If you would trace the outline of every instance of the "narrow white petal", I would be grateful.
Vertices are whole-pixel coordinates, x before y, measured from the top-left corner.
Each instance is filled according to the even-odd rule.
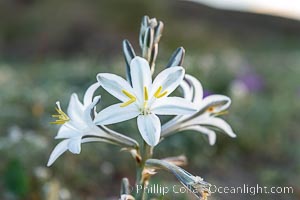
[[[68,148],[68,146],[69,140],[67,139],[60,142],[60,143],[56,145],[56,146],[52,152],[48,161],[47,165],[48,167],[52,165],[58,157],[62,155]]]
[[[140,113],[139,109],[137,107],[134,103],[125,107],[120,107],[121,103],[119,103],[110,106],[104,109],[97,114],[94,120],[94,123],[98,125],[105,125],[112,124],[128,120],[133,118],[139,115]]]
[[[83,116],[84,108],[82,104],[79,100],[77,94],[73,93],[71,96],[69,104],[67,111],[69,118],[73,121],[77,123],[83,123]]]
[[[153,83],[151,91],[151,96],[156,92],[159,87],[162,87],[162,92],[165,91],[167,91],[167,95],[168,95],[174,91],[179,85],[182,81],[184,76],[185,71],[183,67],[177,66],[179,67],[174,67],[168,68],[164,70],[156,76],[156,77]]]
[[[186,127],[180,130],[193,130],[207,135],[209,140],[209,144],[212,145],[214,145],[216,141],[216,133],[212,130],[208,129],[208,128],[197,125],[196,126],[192,126]]]
[[[132,83],[133,88],[136,93],[136,94],[140,100],[143,100],[144,98],[144,87],[147,87],[148,91],[150,89],[149,86],[151,85],[152,81],[152,75],[150,69],[150,67],[148,61],[143,58],[139,57],[135,57],[131,62],[130,66],[130,70]]]
[[[93,84],[86,90],[83,101],[85,107],[92,103],[94,94],[96,90],[100,87],[100,83],[98,82]]]
[[[154,114],[150,114],[148,115],[139,115],[137,119],[138,128],[144,140],[148,145],[153,146],[157,145],[159,141],[161,132],[161,126],[160,119]]]
[[[60,139],[76,137],[76,136],[80,135],[80,130],[75,127],[69,122],[68,122],[63,125],[62,125],[58,131],[57,136],[56,135],[55,139]]]
[[[190,75],[186,74],[188,75],[185,75],[185,80],[192,86],[193,90],[193,102],[196,104],[200,104],[202,102],[203,94],[203,88],[199,80],[198,80],[194,77]]]
[[[228,135],[233,138],[237,137],[236,136],[236,135],[233,131],[231,127],[227,122],[220,118],[210,117],[202,120],[201,121],[199,120],[198,124],[205,126],[212,127],[217,129],[220,130]]]
[[[73,153],[74,154],[79,154],[81,151],[81,137],[75,137],[77,138],[73,138],[69,139],[68,146],[69,151]]]
[[[110,141],[102,138],[90,137],[86,137],[88,138],[83,138],[81,141],[81,143],[98,142],[100,142],[113,143]]]
[[[192,114],[196,112],[197,110],[196,106],[193,103],[189,102],[183,98],[177,97],[166,97],[164,98],[158,99],[152,104],[151,109],[152,112],[159,115],[181,115]]]
[[[83,138],[81,141],[82,145],[83,143],[96,142],[100,142],[112,144],[117,145],[117,141],[115,140],[113,139],[115,138],[111,138],[111,140],[102,138],[90,137],[86,137],[88,138]]]
[[[162,125],[162,135],[167,129],[171,129],[169,128],[176,126],[174,125],[178,124],[184,119],[182,115],[178,116],[176,116]]]
[[[225,110],[227,110],[231,103],[231,99],[229,97],[222,95],[210,95],[203,99],[202,104],[201,104],[203,109],[203,107],[209,108],[207,107],[212,107],[214,108],[212,112],[211,110],[212,113],[217,113],[221,112]]]
[[[88,131],[87,129],[83,136],[87,136],[91,137],[93,136],[100,137],[111,138],[111,136],[101,128],[99,127],[95,124],[93,124],[93,127],[89,127]]]
[[[186,100],[191,101],[193,100],[193,90],[192,88],[186,80],[185,80],[181,82],[180,85],[181,88],[183,93],[183,96]]]
[[[94,125],[93,120],[91,116],[92,112],[94,112],[95,114],[94,107],[99,103],[101,96],[97,96],[95,97],[94,97],[93,101],[87,106],[84,112],[84,120],[86,124],[86,126],[93,127],[91,126],[95,126],[95,123]]]
[[[103,88],[109,93],[117,98],[122,101],[127,101],[128,99],[128,97],[121,91],[124,90],[125,90],[134,95],[133,89],[127,81],[121,77],[113,74],[105,73],[100,73],[97,75],[97,79]]]

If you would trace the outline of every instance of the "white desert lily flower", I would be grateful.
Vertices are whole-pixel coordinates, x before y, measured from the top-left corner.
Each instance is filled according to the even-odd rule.
[[[123,78],[113,74],[103,73],[98,73],[97,78],[103,88],[122,102],[108,107],[96,115],[94,122],[99,125],[103,125],[112,124],[137,117],[138,128],[143,138],[150,146],[154,146],[159,142],[161,130],[161,125],[160,120],[157,115],[182,115],[195,113],[196,109],[194,105],[183,98],[177,97],[169,97],[167,96],[176,89],[182,81],[185,73],[182,67],[178,66],[166,69],[159,74],[157,76],[153,82],[149,65],[147,61],[140,57],[135,57],[130,64],[130,71],[132,86],[125,80]]]
[[[193,115],[177,116],[162,126],[162,137],[165,137],[179,131],[188,130],[194,130],[202,133],[208,135],[210,145],[214,145],[216,141],[216,135],[215,130],[221,131],[233,138],[237,137],[236,136],[229,124],[224,120],[218,117],[219,116],[225,114],[231,103],[231,99],[229,97],[222,95],[211,95],[203,98],[203,91],[201,83],[194,77],[190,75],[185,75],[184,81],[180,85],[183,91],[185,99],[190,101],[197,105],[198,109],[197,113],[191,114]]]
[[[81,143],[91,142],[98,141],[112,143],[120,142],[118,141],[122,138],[111,135],[108,130],[104,127],[100,127],[96,126],[93,122],[92,115],[94,115],[94,109],[100,100],[100,96],[93,97],[95,91],[100,85],[99,83],[95,83],[88,88],[84,96],[83,105],[79,100],[77,94],[72,94],[70,100],[67,112],[67,114],[63,112],[58,101],[56,104],[57,106],[56,110],[59,114],[52,116],[59,118],[51,124],[62,124],[55,139],[63,139],[54,149],[51,154],[47,166],[52,165],[56,159],[66,151],[68,150],[74,154],[79,154],[81,150]],[[137,143],[132,141],[133,146]],[[129,138],[128,141],[131,141]]]

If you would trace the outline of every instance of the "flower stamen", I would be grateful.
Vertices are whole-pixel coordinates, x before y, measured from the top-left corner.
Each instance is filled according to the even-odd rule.
[[[53,122],[49,122],[52,124],[58,124],[60,125],[65,123],[69,121],[70,119],[67,114],[63,112],[60,106],[60,102],[56,102],[57,107],[54,109],[56,110],[58,114],[56,115],[52,115],[52,117],[57,118],[59,118]]]
[[[147,101],[148,101],[149,98],[148,91],[147,87],[145,85],[144,90],[144,100]]]
[[[126,95],[129,99],[128,101],[123,103],[123,104],[120,105],[120,107],[125,107],[135,102],[136,101],[136,97],[130,93],[126,90],[122,90],[122,93]]]
[[[131,99],[136,99],[136,97],[126,90],[123,89],[122,92],[123,93],[128,97]]]
[[[143,107],[145,110],[147,107],[148,103],[149,102],[145,101]]]
[[[155,97],[157,98],[161,98],[165,96],[168,92],[166,89],[165,91],[161,93],[162,89],[162,86],[160,86],[154,94]]]
[[[207,109],[209,113],[210,112],[213,112],[214,111],[214,107],[212,106]]]
[[[215,108],[216,107],[212,106],[208,108],[207,111],[215,116],[219,116],[223,115],[228,114],[228,111],[227,110],[219,112],[215,112]]]
[[[120,105],[120,107],[125,107],[135,102],[137,100],[135,99],[132,99],[128,100],[128,101],[123,103],[123,104]]]
[[[143,115],[150,114],[151,112],[148,106],[148,101],[144,101],[143,108],[142,107],[141,112]]]
[[[218,116],[225,115],[229,113],[228,111],[223,111],[218,113],[217,113],[213,116]]]

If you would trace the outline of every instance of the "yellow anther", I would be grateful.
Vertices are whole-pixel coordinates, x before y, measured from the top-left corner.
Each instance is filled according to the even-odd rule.
[[[128,97],[131,99],[135,99],[137,98],[126,90],[123,89],[122,92],[123,93]]]
[[[157,96],[157,98],[160,98],[165,96],[168,92],[169,91],[164,91],[164,92]]]
[[[136,101],[136,97],[127,91],[126,90],[122,90],[122,92],[130,99],[126,102],[124,102],[124,103],[119,106],[121,107],[125,107],[131,104]]]
[[[124,103],[119,106],[121,107],[125,107],[131,104],[137,100],[135,99],[130,99],[129,101],[125,102]]]
[[[148,90],[146,86],[144,88],[144,100],[147,101],[148,101],[149,97],[148,94]]]
[[[67,114],[63,112],[60,106],[59,102],[55,103],[57,104],[57,107],[54,109],[56,110],[58,114],[56,115],[52,115],[52,117],[57,118],[59,118],[56,121],[52,122],[49,123],[54,124],[63,124],[70,120],[70,119]]]
[[[162,86],[160,86],[155,93],[154,96],[157,97],[160,93],[162,89]]]
[[[161,93],[162,89],[162,86],[160,86],[154,94],[154,95],[156,98],[160,98],[164,96],[169,92],[165,90],[165,91]]]

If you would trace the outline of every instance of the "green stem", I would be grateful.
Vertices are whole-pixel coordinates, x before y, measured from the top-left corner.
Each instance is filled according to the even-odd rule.
[[[144,189],[148,186],[149,180],[145,180],[144,176],[143,178],[143,173],[145,166],[145,164],[146,160],[152,158],[153,154],[153,147],[149,146],[148,144],[144,142],[143,150],[142,161],[140,164],[139,162],[137,167],[136,182],[136,187],[141,186],[142,186],[142,190],[136,193],[136,200],[146,200],[147,196]]]
[[[145,164],[146,160],[152,158],[153,154],[153,147],[148,145],[147,143],[144,143],[144,156],[143,154],[144,160],[143,158],[144,162],[143,164]]]

